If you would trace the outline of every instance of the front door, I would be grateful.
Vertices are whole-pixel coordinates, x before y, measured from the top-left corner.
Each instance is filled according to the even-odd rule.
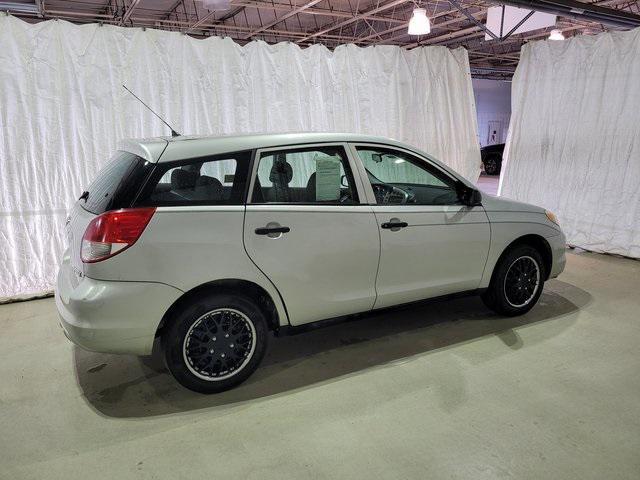
[[[341,144],[323,144],[315,146],[300,146],[257,151],[250,197],[246,210],[244,234],[245,247],[250,258],[273,283],[283,298],[291,323],[295,325],[370,310],[375,302],[375,280],[380,248],[378,228],[371,206],[360,200],[364,197],[362,183],[356,184],[345,146]]]
[[[490,227],[486,213],[481,206],[470,207],[460,204],[456,187],[456,179],[426,159],[400,149],[383,148],[373,145],[355,145],[352,150],[361,160],[365,170],[362,175],[369,179],[369,192],[376,204],[373,208],[379,227],[381,242],[381,254],[376,286],[377,292],[376,308],[384,307],[478,288],[482,276],[490,244]]]

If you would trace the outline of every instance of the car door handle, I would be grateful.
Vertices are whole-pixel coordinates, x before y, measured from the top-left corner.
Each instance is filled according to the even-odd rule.
[[[290,227],[283,226],[280,226],[276,227],[266,227],[256,228],[254,232],[258,235],[281,234],[290,232]]]
[[[385,229],[398,230],[402,228],[404,228],[408,226],[407,222],[392,220],[393,221],[386,222],[381,224],[381,228]]]

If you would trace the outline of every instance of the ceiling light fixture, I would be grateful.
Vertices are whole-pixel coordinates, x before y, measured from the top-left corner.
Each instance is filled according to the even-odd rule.
[[[426,14],[426,9],[422,8],[415,8],[413,11],[412,16],[409,22],[408,31],[408,35],[424,35],[429,34],[431,30],[430,23],[429,19]]]
[[[557,29],[552,29],[548,38],[550,40],[564,40],[565,38],[561,30]]]

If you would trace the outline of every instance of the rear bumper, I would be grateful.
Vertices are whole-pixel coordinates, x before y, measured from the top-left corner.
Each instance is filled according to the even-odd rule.
[[[82,277],[77,281],[68,263],[63,261],[58,276],[55,297],[61,325],[66,335],[72,342],[86,350],[109,353],[126,353],[140,355],[150,354],[157,328],[165,312],[183,294],[179,289],[160,283],[105,281]]]

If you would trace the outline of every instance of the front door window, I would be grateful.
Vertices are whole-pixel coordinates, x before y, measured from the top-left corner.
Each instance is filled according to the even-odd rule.
[[[366,146],[368,147],[357,147],[358,154],[364,165],[376,199],[376,203],[380,205],[399,204],[430,205],[447,205],[460,204],[454,181],[449,177],[435,168],[414,156],[401,151]]]

